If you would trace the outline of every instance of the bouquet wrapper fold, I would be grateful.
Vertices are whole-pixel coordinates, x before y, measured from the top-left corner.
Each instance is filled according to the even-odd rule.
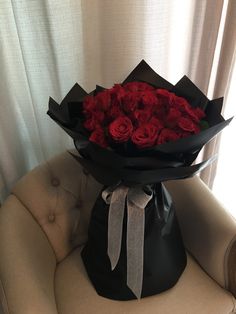
[[[97,85],[95,90],[88,93],[76,83],[59,105],[50,97],[48,115],[73,138],[75,146],[80,155],[71,154],[94,178],[104,186],[93,207],[88,234],[88,241],[81,254],[89,277],[99,295],[116,300],[128,300],[148,296],[159,293],[173,286],[177,281],[186,266],[186,255],[173,203],[171,197],[163,184],[164,181],[191,177],[209,165],[216,157],[211,158],[198,164],[193,164],[203,146],[227,126],[233,118],[226,120],[221,116],[223,98],[209,100],[201,91],[188,77],[184,76],[177,84],[173,85],[156,73],[143,59],[122,83],[141,81],[152,85],[157,88],[164,88],[188,100],[192,107],[199,107],[205,111],[208,128],[195,135],[145,149],[138,149],[131,143],[127,143],[125,151],[122,147],[117,147],[113,150],[103,148],[89,141],[89,135],[83,125],[83,100],[86,95],[95,95],[105,89]]]

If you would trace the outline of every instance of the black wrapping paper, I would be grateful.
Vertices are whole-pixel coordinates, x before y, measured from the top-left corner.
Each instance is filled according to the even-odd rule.
[[[186,265],[186,255],[179,227],[171,197],[162,184],[153,185],[154,196],[145,209],[144,257],[143,284],[142,293],[141,297],[145,297],[159,293],[174,286]],[[112,272],[109,258],[107,254],[107,226],[109,207],[104,202],[100,194],[94,206],[89,227],[88,242],[82,252],[82,258],[89,277],[99,295],[112,299],[119,300],[126,300],[135,299],[136,297],[126,284],[127,270],[126,237],[127,211],[125,211],[125,216],[123,222],[123,230],[121,251],[119,260],[116,267]]]

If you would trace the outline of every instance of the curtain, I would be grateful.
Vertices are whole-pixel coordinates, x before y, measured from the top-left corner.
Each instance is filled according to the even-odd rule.
[[[235,66],[236,44],[236,1],[229,1],[228,5],[226,9],[226,14],[225,19],[222,19],[223,21],[221,36],[219,44],[220,46],[218,60],[216,61],[215,68],[212,69],[213,74],[213,80],[212,89],[210,96],[215,99],[224,96],[224,103],[222,112],[228,118],[231,117],[226,114],[231,112],[232,116],[236,113],[236,109],[232,106],[234,102],[233,97],[228,98],[228,94],[231,88],[231,95],[235,83],[235,79],[232,79],[233,70]],[[220,142],[221,134],[213,139],[210,143],[206,145],[203,156],[205,160],[206,159],[215,154],[222,152],[222,154],[226,151],[230,152],[229,151],[230,147],[228,145],[228,150],[224,145],[224,152],[222,146],[222,150],[219,150],[220,146]],[[208,166],[201,174],[201,178],[205,181],[211,189],[213,186],[215,177],[217,174],[217,168],[218,162],[217,161]],[[220,159],[220,164],[224,163],[222,159]],[[224,181],[224,185],[226,185],[228,181]],[[225,164],[227,163],[227,159],[225,159]],[[233,126],[230,126],[231,131]]]
[[[19,178],[35,166],[56,154],[74,146],[72,141],[46,114],[49,95],[59,102],[76,81],[88,91],[93,90],[96,84],[109,87],[116,82],[120,82],[143,58],[161,75],[175,84],[185,73],[207,94],[209,84],[223,9],[229,1],[217,0],[119,0],[30,0],[0,0],[0,40],[1,44],[0,57],[1,76],[0,88],[0,196],[2,200],[6,197],[14,184]],[[227,51],[224,56],[227,60]],[[224,94],[224,88],[220,91]]]
[[[222,203],[227,210],[236,218],[235,197],[235,186],[234,181],[236,177],[235,159],[236,153],[236,148],[234,139],[236,132],[236,122],[235,117],[236,109],[235,105],[236,93],[236,63],[234,63],[234,67],[232,72],[231,83],[229,89],[227,93],[227,105],[224,110],[224,116],[227,118],[234,116],[234,118],[229,127],[225,129],[221,136],[220,145],[220,149],[218,155],[218,162],[216,175],[214,180],[212,189],[215,195]]]

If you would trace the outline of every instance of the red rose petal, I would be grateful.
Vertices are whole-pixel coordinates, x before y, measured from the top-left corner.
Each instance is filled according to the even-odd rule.
[[[90,141],[95,143],[100,146],[104,148],[106,148],[108,145],[105,135],[104,130],[102,128],[98,128],[94,130],[91,134],[89,138]]]
[[[131,138],[132,142],[139,148],[144,148],[151,147],[155,144],[158,134],[158,128],[151,124],[147,124],[142,126],[141,126],[134,131]]]
[[[183,130],[189,132],[194,132],[196,129],[196,127],[192,120],[184,117],[181,117],[178,122],[178,126]]]
[[[111,136],[111,138],[117,142],[121,142],[120,143],[128,141],[133,131],[133,126],[131,120],[126,116],[121,116],[114,120],[109,126],[109,132]]]
[[[157,144],[163,144],[167,142],[170,142],[178,140],[181,136],[179,136],[181,135],[172,130],[167,128],[163,128],[165,129],[162,129],[157,140]]]

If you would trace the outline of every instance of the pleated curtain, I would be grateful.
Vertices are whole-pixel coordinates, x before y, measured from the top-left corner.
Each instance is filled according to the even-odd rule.
[[[144,58],[155,71],[171,82],[176,83],[183,75],[187,75],[203,92],[209,93],[209,83],[213,86],[211,96],[222,96],[226,90],[232,65],[235,46],[235,1],[210,0],[81,0],[0,0],[0,67],[1,71],[0,86],[0,200],[4,200],[17,180],[35,166],[53,156],[73,146],[72,140],[46,115],[49,95],[59,102],[76,81],[88,91],[94,89],[96,84],[108,87],[123,80],[128,73]],[[220,52],[219,59],[216,63],[216,51],[217,45]],[[208,155],[217,148],[208,146]],[[212,71],[214,63],[216,69],[214,79],[212,79]],[[223,34],[219,45],[219,32],[221,28]],[[205,175],[205,181],[210,180],[209,171]]]

